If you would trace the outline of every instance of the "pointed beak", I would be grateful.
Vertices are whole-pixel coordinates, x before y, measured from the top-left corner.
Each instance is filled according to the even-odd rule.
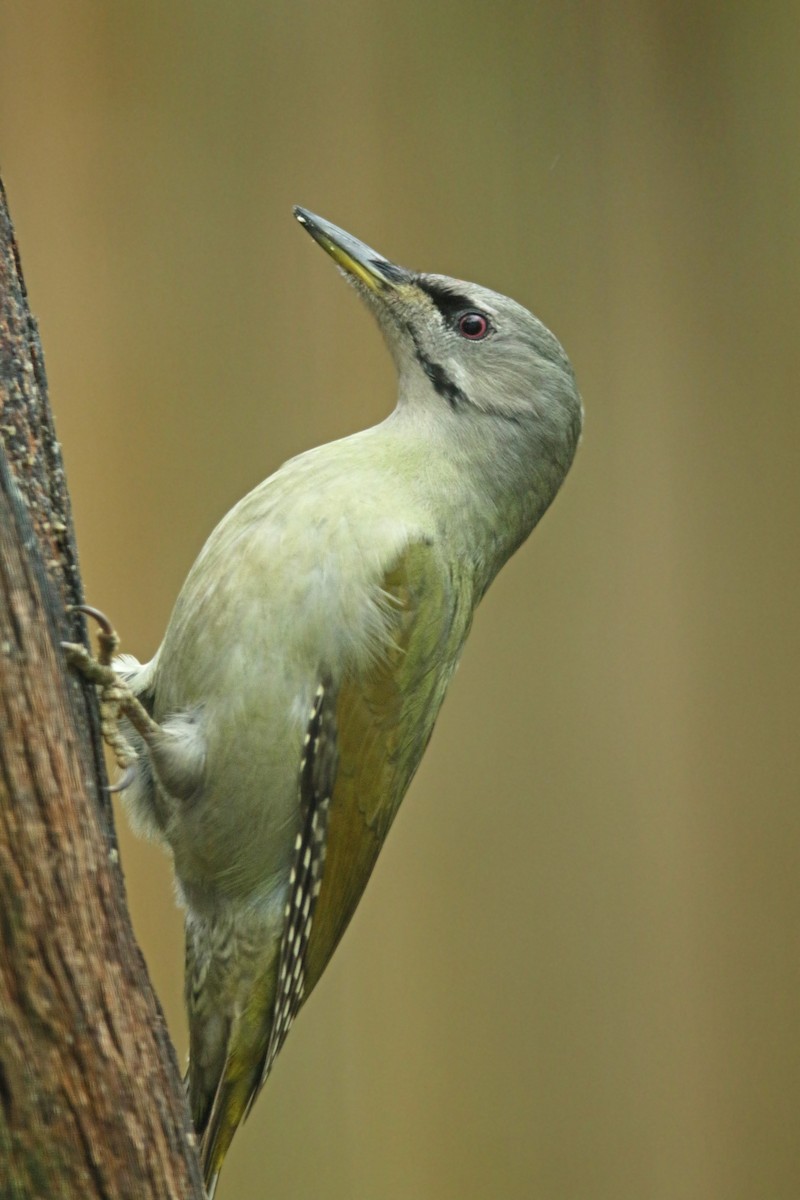
[[[367,245],[335,225],[296,205],[293,210],[296,218],[315,240],[334,260],[341,269],[372,292],[379,295],[396,289],[398,285],[409,282],[411,278],[410,272],[386,259]]]

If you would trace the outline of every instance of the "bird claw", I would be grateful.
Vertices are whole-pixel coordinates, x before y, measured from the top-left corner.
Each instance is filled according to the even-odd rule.
[[[120,639],[110,621],[102,611],[92,606],[84,604],[70,606],[70,611],[81,612],[95,620],[100,627],[98,635],[99,654],[97,660],[103,666],[110,667],[114,656],[119,647]]]
[[[132,783],[136,773],[137,751],[123,735],[118,725],[123,716],[129,721],[147,743],[162,731],[126,682],[119,677],[112,665],[113,657],[119,647],[119,638],[110,621],[101,611],[91,606],[82,604],[71,606],[71,611],[79,611],[94,619],[99,624],[98,643],[99,649],[96,659],[82,643],[61,642],[69,666],[98,688],[101,732],[122,773],[121,778],[107,789],[110,793],[123,791]]]
[[[112,794],[120,793],[126,790],[135,780],[137,773],[135,762],[127,766],[120,777],[116,780],[114,784],[107,785],[105,789],[107,793]]]

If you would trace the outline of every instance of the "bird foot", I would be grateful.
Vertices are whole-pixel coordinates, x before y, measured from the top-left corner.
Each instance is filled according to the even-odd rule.
[[[99,610],[87,605],[77,605],[72,608],[93,618],[99,625],[97,658],[83,644],[66,642],[61,643],[69,666],[98,688],[101,733],[122,772],[121,778],[107,790],[114,792],[122,791],[129,786],[134,777],[137,752],[120,730],[119,721],[125,717],[148,745],[161,733],[161,728],[151,717],[129,686],[115,671],[112,664],[113,657],[119,647],[119,638],[107,617]]]

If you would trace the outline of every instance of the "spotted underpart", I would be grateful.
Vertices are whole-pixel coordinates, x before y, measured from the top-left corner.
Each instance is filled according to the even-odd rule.
[[[301,818],[301,827],[295,841],[293,862],[289,877],[289,891],[284,913],[285,920],[280,949],[277,988],[269,1042],[262,1080],[266,1078],[304,998],[304,961],[313,923],[314,912],[321,887],[326,851],[329,810],[338,761],[336,730],[332,689],[329,682],[322,682],[317,689],[304,742],[299,781]]]

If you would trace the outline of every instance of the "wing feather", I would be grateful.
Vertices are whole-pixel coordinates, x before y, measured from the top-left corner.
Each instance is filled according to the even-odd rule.
[[[204,962],[187,927],[187,980],[195,980],[200,996],[189,995],[193,1041],[190,1091],[209,1195],[213,1194],[221,1165],[234,1133],[266,1079],[295,1014],[319,978],[353,914],[403,796],[421,759],[469,628],[473,605],[468,576],[445,564],[433,543],[416,543],[408,546],[383,580],[384,600],[394,618],[385,653],[377,656],[369,668],[335,683],[326,676],[319,682],[299,773],[301,820],[290,879],[286,921],[280,943],[268,957],[268,965],[230,1029],[221,1030],[214,1060],[203,1070],[201,1001],[207,990]],[[240,958],[251,952],[241,929],[235,947]],[[231,950],[215,956],[226,963]]]
[[[306,996],[317,982],[352,916],[368,880],[384,840],[429,739],[448,684],[456,666],[471,621],[472,597],[467,581],[444,562],[434,543],[420,542],[410,544],[383,579],[383,589],[396,615],[391,642],[385,654],[365,673],[341,681],[337,704],[338,770],[331,800],[325,868],[305,964]]]

